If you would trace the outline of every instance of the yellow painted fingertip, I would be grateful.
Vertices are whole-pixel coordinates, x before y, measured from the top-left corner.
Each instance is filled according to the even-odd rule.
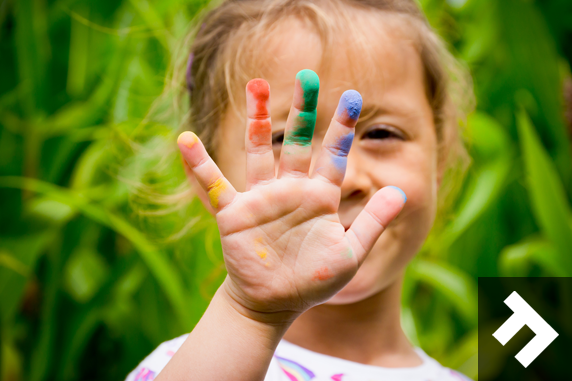
[[[177,140],[177,144],[181,144],[187,147],[188,148],[190,148],[199,141],[197,135],[190,131],[186,131],[182,133],[181,133],[178,138]]]

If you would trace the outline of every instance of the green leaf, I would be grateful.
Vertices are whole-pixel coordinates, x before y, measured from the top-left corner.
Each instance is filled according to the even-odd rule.
[[[556,248],[549,240],[536,237],[526,239],[522,242],[504,248],[499,257],[499,269],[502,276],[524,277],[530,276],[529,272],[533,264],[538,264],[549,276],[562,277],[567,277],[565,264],[561,263],[561,257]]]
[[[454,308],[458,310],[467,323],[474,324],[477,319],[477,287],[475,281],[467,274],[460,269],[446,263],[426,260],[419,258],[410,265],[411,274],[421,282],[426,283],[439,292],[449,300]]]
[[[5,237],[0,240],[0,322],[3,323],[9,321],[15,313],[21,300],[28,278],[31,274],[37,260],[40,255],[54,236],[54,232],[50,230],[46,230],[35,233],[29,233],[25,235],[17,237]]]
[[[559,261],[563,265],[563,270],[568,276],[572,276],[572,257],[569,250],[572,246],[572,228],[569,222],[571,214],[570,209],[564,188],[559,178],[553,163],[541,144],[539,139],[526,113],[522,110],[517,116],[517,122],[524,165],[527,173],[527,188],[531,202],[532,210],[537,222],[545,236],[554,244],[558,251]]]
[[[167,29],[164,24],[161,16],[150,3],[149,1],[145,0],[130,0],[130,2],[139,13],[145,22],[152,31],[154,35],[157,39],[162,45],[166,51],[170,51],[169,40],[170,35]]]
[[[15,11],[16,17],[15,29],[16,35],[16,50],[18,61],[18,69],[21,82],[26,84],[28,91],[28,95],[23,98],[23,105],[29,117],[36,112],[42,113],[44,111],[48,87],[47,78],[47,70],[50,51],[50,43],[47,32],[47,13],[45,7],[45,2],[38,0],[22,0],[13,3],[17,6]]]
[[[66,263],[63,276],[64,286],[72,297],[77,301],[81,303],[85,303],[95,294],[105,281],[110,272],[107,264],[103,258],[91,247],[79,247],[71,256]]]
[[[495,161],[481,167],[470,180],[461,202],[456,216],[443,233],[442,239],[438,246],[440,250],[445,250],[453,244],[499,197],[507,182],[507,178],[512,167],[512,160],[507,157],[502,157]]]
[[[438,245],[438,250],[445,251],[497,200],[506,186],[508,177],[513,165],[514,150],[512,144],[503,127],[493,118],[482,112],[477,112],[469,118],[468,124],[469,128],[468,134],[474,156],[479,160],[470,176],[461,200],[455,217],[443,232]]]
[[[48,195],[57,201],[70,205],[89,218],[116,231],[131,241],[145,263],[162,288],[178,316],[182,326],[188,328],[191,320],[184,286],[179,274],[166,257],[151,243],[146,239],[144,235],[126,221],[112,212],[92,203],[78,194],[39,180],[14,177],[0,177],[0,187],[18,188]]]

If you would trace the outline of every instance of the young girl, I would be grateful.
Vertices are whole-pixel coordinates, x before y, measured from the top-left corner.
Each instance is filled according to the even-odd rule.
[[[463,149],[457,132],[458,108],[451,98],[451,82],[447,79],[452,60],[412,0],[238,0],[226,1],[207,15],[192,47],[187,79],[191,92],[191,123],[188,130],[177,138],[186,173],[199,198],[216,217],[228,275],[192,333],[162,344],[130,374],[126,380],[344,380],[465,380],[464,376],[445,368],[409,343],[400,325],[400,295],[404,269],[426,239],[435,219],[443,174],[462,158]]]

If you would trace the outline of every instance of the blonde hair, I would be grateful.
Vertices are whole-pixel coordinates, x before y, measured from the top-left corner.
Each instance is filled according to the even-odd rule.
[[[335,29],[340,27],[360,29],[347,15],[347,6],[357,10],[374,10],[401,22],[401,29],[413,36],[413,41],[421,60],[425,76],[426,95],[432,109],[438,142],[438,154],[439,166],[444,166],[445,174],[440,190],[439,209],[443,211],[455,188],[460,186],[461,180],[469,161],[462,137],[462,129],[466,115],[473,107],[472,84],[467,72],[447,49],[443,41],[433,30],[414,0],[226,0],[202,17],[184,41],[182,52],[176,59],[171,84],[185,95],[190,90],[190,108],[181,119],[180,130],[192,130],[199,135],[211,156],[216,160],[217,132],[225,113],[235,105],[234,95],[244,92],[244,84],[255,75],[262,65],[260,61],[262,41],[268,40],[280,21],[288,17],[295,17],[306,22],[317,31],[324,47],[322,63],[328,64]],[[361,41],[362,47],[367,48],[367,41]]]

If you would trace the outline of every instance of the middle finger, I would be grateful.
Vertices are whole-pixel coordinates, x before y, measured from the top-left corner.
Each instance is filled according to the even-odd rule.
[[[278,177],[288,176],[295,177],[301,177],[308,176],[312,154],[312,140],[317,114],[316,109],[318,100],[319,86],[319,79],[316,73],[308,69],[299,72],[296,77],[293,101],[286,125],[283,145],[281,153]]]

